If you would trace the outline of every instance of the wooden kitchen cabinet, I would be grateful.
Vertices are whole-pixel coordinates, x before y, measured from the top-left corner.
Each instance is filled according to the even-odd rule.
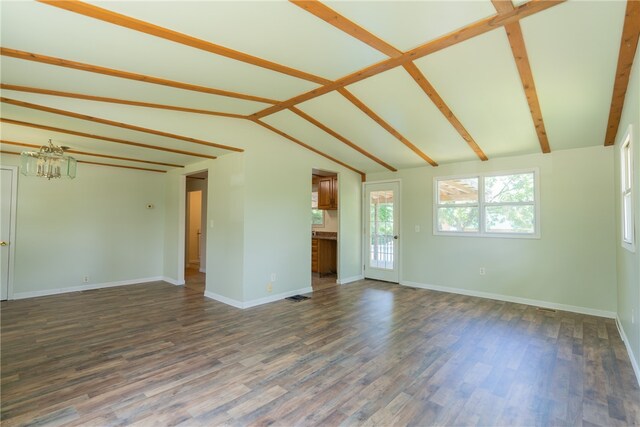
[[[337,255],[336,246],[336,240],[322,239],[312,238],[312,272],[322,274],[332,273],[336,272],[336,259]]]
[[[331,176],[327,177],[318,177],[318,209],[327,210],[335,210],[338,206],[338,191],[337,176]]]

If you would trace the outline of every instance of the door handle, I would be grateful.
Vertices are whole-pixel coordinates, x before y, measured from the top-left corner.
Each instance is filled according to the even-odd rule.
[[[0,241],[0,246],[8,246],[10,242],[2,241]]]
[[[399,236],[398,235],[394,235],[393,237],[396,241],[397,240]]]

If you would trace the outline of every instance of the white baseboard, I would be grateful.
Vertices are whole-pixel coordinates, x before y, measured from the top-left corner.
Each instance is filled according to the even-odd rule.
[[[244,302],[225,297],[216,293],[205,291],[204,296],[237,308],[244,309],[249,308],[268,303],[281,300],[287,297],[295,295],[310,293],[313,291],[311,287],[308,287],[286,292]]]
[[[531,299],[479,291],[475,291],[457,288],[433,285],[426,284],[408,281],[401,281],[400,284],[406,286],[445,292],[484,298],[547,308],[583,314],[615,319],[617,314],[615,312],[562,304],[545,301]]]
[[[181,286],[185,284],[185,282],[184,280],[180,281],[172,278],[166,277],[162,277],[161,280],[176,286]]]
[[[627,337],[621,322],[618,316],[616,316],[616,323],[619,332],[627,350],[636,378],[639,386],[640,384],[640,368],[634,356],[634,353],[630,345]]]
[[[243,302],[241,301],[236,300],[208,291],[205,290],[204,295],[206,297],[231,306],[242,309],[243,308]]]
[[[162,277],[147,277],[149,278],[144,278],[121,281],[95,284],[90,284],[71,287],[51,289],[39,291],[23,292],[14,293],[11,299],[15,300],[60,294],[74,292],[122,286],[139,284],[158,281],[167,280]]]
[[[347,278],[337,280],[336,283],[340,284],[341,285],[351,283],[359,280],[363,280],[364,279],[364,275],[362,273],[361,275],[349,277]]]

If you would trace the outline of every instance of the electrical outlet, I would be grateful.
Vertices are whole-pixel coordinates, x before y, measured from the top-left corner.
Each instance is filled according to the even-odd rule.
[[[271,279],[270,277],[271,282],[275,282],[276,280],[276,273],[271,273]]]
[[[485,275],[486,273],[485,267],[480,267],[479,272],[480,275]]]
[[[89,276],[84,276],[83,278],[83,282],[86,283],[90,282],[89,281]]]
[[[272,287],[272,283],[270,282],[269,282],[266,287],[267,292],[271,293],[273,289]]]

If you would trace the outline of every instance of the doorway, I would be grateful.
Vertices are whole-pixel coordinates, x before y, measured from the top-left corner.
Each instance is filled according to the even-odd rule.
[[[0,214],[0,257],[1,261],[0,268],[0,300],[6,300],[10,297],[13,279],[13,264],[14,256],[16,204],[17,198],[17,179],[18,171],[17,167],[9,166],[2,166],[0,169],[0,193],[1,197]]]
[[[364,271],[364,277],[396,283],[399,283],[399,260],[400,256],[398,240],[400,236],[398,232],[400,215],[399,208],[399,181],[394,181],[367,183],[364,186],[363,210],[364,214],[365,230],[364,258],[365,262]]]
[[[311,221],[312,225],[311,234],[311,283],[314,291],[336,286],[337,279],[339,227],[338,207],[339,203],[338,184],[338,174],[334,172],[313,169],[311,179],[312,186],[311,197]]]
[[[206,171],[186,176],[185,224],[185,268],[184,275],[186,288],[199,293],[204,293],[206,280],[206,237],[207,203],[208,173],[209,172]]]

